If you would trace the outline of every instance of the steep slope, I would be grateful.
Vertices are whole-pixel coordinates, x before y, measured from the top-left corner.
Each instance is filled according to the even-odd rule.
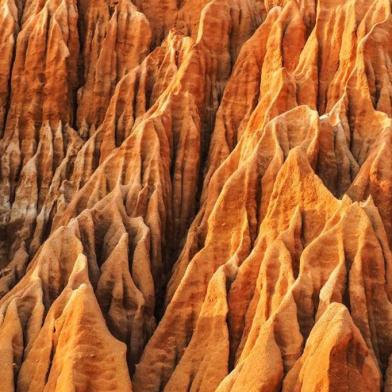
[[[207,391],[391,391],[392,385],[392,20],[390,0],[142,0],[0,0],[0,137],[0,391]]]

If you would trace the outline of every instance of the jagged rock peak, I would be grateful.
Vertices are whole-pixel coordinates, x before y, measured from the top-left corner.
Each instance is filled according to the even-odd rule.
[[[392,14],[389,0],[0,0],[0,392],[120,391],[153,392],[392,392]]]

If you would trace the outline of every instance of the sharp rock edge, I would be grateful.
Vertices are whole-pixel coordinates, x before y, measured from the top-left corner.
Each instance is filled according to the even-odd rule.
[[[392,391],[392,25],[391,0],[0,0],[0,390],[5,392],[118,391],[153,392],[323,392]]]

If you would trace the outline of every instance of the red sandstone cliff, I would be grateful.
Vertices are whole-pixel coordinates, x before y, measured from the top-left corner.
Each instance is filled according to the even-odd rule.
[[[392,391],[392,14],[389,0],[0,0],[0,391],[58,392],[62,391],[211,392],[323,392]]]

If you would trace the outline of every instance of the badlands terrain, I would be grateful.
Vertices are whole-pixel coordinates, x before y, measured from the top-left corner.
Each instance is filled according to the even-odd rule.
[[[0,392],[339,392],[392,391],[392,25],[391,0],[0,0]]]

